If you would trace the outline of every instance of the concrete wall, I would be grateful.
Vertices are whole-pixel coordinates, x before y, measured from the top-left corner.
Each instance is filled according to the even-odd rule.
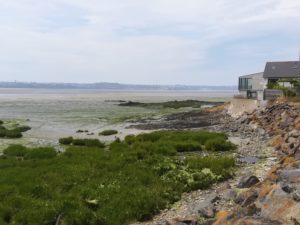
[[[273,100],[279,97],[282,97],[283,95],[283,91],[278,89],[265,89],[265,94],[264,92],[265,98],[265,100]]]
[[[267,81],[268,80],[263,78],[263,73],[255,73],[257,74],[252,74],[240,77],[241,78],[250,78],[252,83],[252,89],[248,91],[256,92],[257,94],[257,100],[261,101],[264,100],[264,90],[267,86]],[[240,95],[246,98],[247,98],[247,91],[241,90],[240,93]]]
[[[252,112],[258,108],[265,107],[267,103],[266,101],[261,101],[250,99],[232,99],[228,107],[228,111],[227,109],[228,114],[232,116],[233,117],[238,117],[242,115],[245,112],[251,113]]]
[[[257,74],[253,75],[252,80],[252,90],[257,90],[261,91],[265,89],[267,85],[267,79],[264,79],[263,77],[263,73],[259,73],[261,74]]]

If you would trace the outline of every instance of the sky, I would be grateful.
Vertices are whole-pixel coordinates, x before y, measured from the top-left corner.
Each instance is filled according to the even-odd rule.
[[[236,85],[238,76],[251,73],[262,72],[266,61],[298,60],[300,47],[300,0],[159,0],[0,0],[0,81],[51,82],[75,82],[79,83],[110,82],[138,84],[229,85]]]

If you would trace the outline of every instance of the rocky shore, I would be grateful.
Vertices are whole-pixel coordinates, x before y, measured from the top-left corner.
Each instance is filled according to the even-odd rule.
[[[172,209],[164,211],[151,221],[139,224],[174,225],[197,224],[201,225],[250,224],[287,224],[296,225],[300,223],[300,108],[286,103],[276,103],[263,109],[259,109],[249,114],[244,114],[238,118],[233,118],[228,115],[226,109],[219,108],[213,111],[208,110],[203,114],[191,113],[192,117],[182,115],[183,121],[180,120],[180,116],[174,115],[176,124],[183,124],[187,121],[194,121],[184,126],[168,126],[174,129],[191,128],[197,129],[197,126],[190,126],[198,123],[197,118],[203,121],[208,121],[208,126],[200,127],[210,130],[224,132],[230,136],[231,141],[238,145],[238,149],[235,154],[238,162],[238,168],[234,178],[223,183],[215,185],[208,190],[201,190],[184,194],[182,198]],[[165,123],[173,124],[171,120],[163,119]],[[149,127],[153,126],[150,121]]]
[[[300,131],[300,107],[278,102],[262,110],[258,110],[248,115],[243,115],[240,119],[241,124],[247,124],[258,129],[263,129],[269,136],[268,145],[274,148],[276,154],[277,162],[268,172],[266,177],[259,182],[252,185],[245,191],[239,194],[234,200],[235,205],[231,210],[225,209],[218,212],[216,221],[212,224],[218,225],[229,224],[287,224],[296,225],[300,224]]]

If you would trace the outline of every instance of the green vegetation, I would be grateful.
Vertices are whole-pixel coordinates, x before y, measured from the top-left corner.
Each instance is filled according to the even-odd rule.
[[[59,143],[64,145],[68,145],[72,144],[73,140],[73,137],[67,137],[65,138],[61,138],[59,139]]]
[[[16,157],[22,157],[22,158],[27,160],[30,159],[47,159],[54,158],[57,154],[57,152],[52,148],[27,148],[21,145],[12,145],[5,149],[3,153],[5,155],[3,156],[15,158]]]
[[[296,89],[294,88],[299,88],[300,86],[300,82],[299,80],[291,79],[281,79],[275,82],[269,83],[268,82],[267,87],[270,89],[278,89],[283,91],[284,98],[285,97],[295,97],[296,95]],[[283,85],[284,83],[288,83],[292,86],[288,87],[287,87]]]
[[[18,126],[12,129],[8,129],[4,126],[2,125],[4,124],[2,120],[0,123],[0,138],[20,138],[22,137],[22,133],[27,131],[31,129],[29,126]]]
[[[210,139],[205,142],[205,146],[206,150],[211,151],[228,151],[236,149],[236,146],[230,142],[226,141],[225,142],[223,138],[213,138],[215,139]]]
[[[61,138],[59,139],[59,143],[65,145],[71,145],[71,144],[75,146],[95,147],[103,148],[106,145],[97,139],[75,139],[72,137],[67,137],[65,138]]]
[[[159,103],[149,103],[133,102],[131,101],[123,103],[120,103],[119,106],[124,106],[139,107],[158,108],[168,108],[177,109],[186,107],[199,108],[204,105],[208,105],[215,106],[221,104],[223,104],[223,102],[210,102],[206,101],[190,100],[185,100],[183,101],[171,101]]]
[[[137,146],[142,146],[147,149],[151,149],[151,151],[158,152],[162,151],[164,149],[165,152],[176,154],[176,152],[188,152],[205,150],[210,151],[226,151],[235,150],[236,146],[227,140],[227,136],[222,133],[216,133],[204,131],[199,131],[195,132],[191,131],[159,131],[155,132],[142,134],[136,136],[130,135],[125,138],[125,142],[130,145]]]
[[[136,136],[129,136],[123,141],[118,140],[110,144],[106,149],[102,148],[86,147],[86,142],[84,147],[71,146],[63,153],[57,154],[53,148],[28,148],[18,145],[11,146],[4,151],[4,155],[0,157],[0,224],[29,225],[51,225],[56,223],[57,219],[61,219],[60,224],[69,225],[95,224],[104,225],[114,225],[125,224],[137,220],[141,221],[148,220],[162,209],[167,208],[176,201],[180,199],[182,193],[200,188],[207,188],[212,184],[231,177],[235,163],[233,158],[229,156],[220,156],[216,153],[205,157],[198,155],[179,157],[176,152],[204,150],[205,144],[211,139],[223,140],[223,144],[228,143],[226,135],[218,133],[211,133],[203,131],[160,131]],[[74,146],[74,140],[86,140],[82,139],[65,138],[59,142],[69,143],[71,139]]]
[[[118,131],[116,130],[105,130],[101,132],[100,131],[99,135],[106,136],[108,136],[118,134]]]

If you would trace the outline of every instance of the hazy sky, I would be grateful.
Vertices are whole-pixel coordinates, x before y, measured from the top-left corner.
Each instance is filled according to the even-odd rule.
[[[265,61],[282,60],[298,60],[300,45],[300,0],[0,0],[0,81],[75,82],[110,82],[156,84],[234,85],[238,75],[263,71]]]

